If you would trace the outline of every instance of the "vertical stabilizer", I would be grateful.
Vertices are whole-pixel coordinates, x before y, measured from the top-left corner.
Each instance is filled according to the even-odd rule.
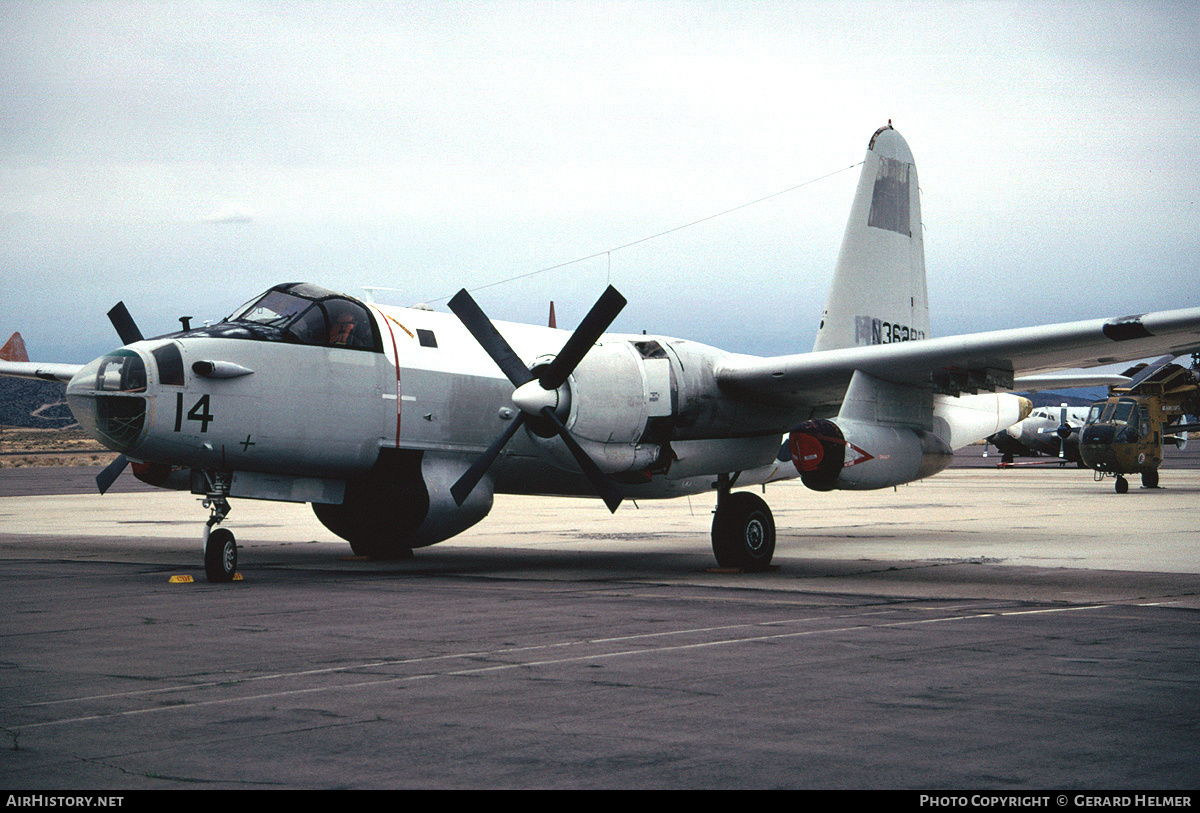
[[[917,172],[908,144],[890,124],[875,132],[868,147],[814,350],[825,350],[928,338],[930,333]]]
[[[0,349],[0,360],[19,362],[30,362],[23,339],[19,332],[14,332],[7,342]]]

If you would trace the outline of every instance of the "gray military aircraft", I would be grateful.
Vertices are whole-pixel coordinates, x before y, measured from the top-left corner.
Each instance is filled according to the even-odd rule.
[[[559,495],[598,494],[612,511],[623,501],[716,492],[711,546],[720,565],[759,571],[769,566],[775,545],[774,520],[763,498],[739,488],[793,475],[815,490],[884,488],[932,475],[949,465],[953,450],[997,432],[1028,415],[1029,402],[1002,390],[1048,387],[1055,371],[1200,349],[1200,308],[942,338],[930,337],[917,173],[909,146],[889,124],[871,137],[813,352],[773,357],[748,356],[666,336],[606,333],[626,300],[610,287],[574,331],[491,321],[464,289],[449,301],[450,313],[375,305],[303,282],[274,286],[216,324],[145,339],[122,304],[109,313],[123,346],[83,366],[0,361],[0,374],[67,380],[68,404],[84,429],[120,455],[96,480],[103,492],[131,460],[141,480],[202,495],[211,514],[204,528],[206,574],[215,582],[234,578],[238,546],[223,522],[234,498],[309,502],[325,526],[367,557],[400,557],[453,536],[487,516],[496,493]],[[1058,386],[1084,386],[1087,374],[1063,377]]]
[[[1002,453],[1001,466],[1013,464],[1016,456],[1048,457],[1061,464],[1070,462],[1082,465],[1079,450],[1079,433],[1087,417],[1088,407],[1073,407],[1064,403],[1056,407],[1049,406],[1035,407],[1029,416],[1004,430],[989,436],[986,440]]]

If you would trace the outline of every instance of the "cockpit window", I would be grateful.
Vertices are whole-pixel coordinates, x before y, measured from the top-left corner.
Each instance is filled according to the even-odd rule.
[[[293,343],[352,349],[379,350],[380,346],[373,321],[365,307],[354,300],[311,286],[287,286],[304,290],[305,296],[276,288],[241,308],[226,320],[224,324],[243,324],[260,325],[273,330],[265,332],[255,329],[250,334],[253,338],[280,340]]]
[[[272,290],[247,306],[230,318],[230,321],[242,321],[253,322],[282,328],[311,305],[311,301],[282,292]]]
[[[330,346],[353,347],[369,347],[373,344],[371,326],[369,315],[362,306],[349,300],[328,300],[325,304],[327,320],[327,341]]]
[[[1110,419],[1115,422],[1125,423],[1129,422],[1135,406],[1135,402],[1122,400],[1118,401]]]

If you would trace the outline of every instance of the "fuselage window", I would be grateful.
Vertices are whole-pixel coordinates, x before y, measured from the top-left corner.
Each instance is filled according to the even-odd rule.
[[[164,385],[181,386],[185,385],[183,364],[180,351],[177,345],[172,342],[152,349],[152,354],[158,369],[159,382]]]
[[[435,334],[431,330],[418,328],[416,330],[420,345],[424,347],[436,348],[438,346]]]

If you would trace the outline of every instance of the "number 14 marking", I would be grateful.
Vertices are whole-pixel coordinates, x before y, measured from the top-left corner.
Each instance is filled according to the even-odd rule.
[[[215,419],[210,409],[210,394],[203,394],[186,414],[188,420],[201,422],[200,432],[206,433],[208,424]],[[174,429],[175,433],[182,431],[182,421],[184,417],[184,397],[182,392],[177,393]]]

